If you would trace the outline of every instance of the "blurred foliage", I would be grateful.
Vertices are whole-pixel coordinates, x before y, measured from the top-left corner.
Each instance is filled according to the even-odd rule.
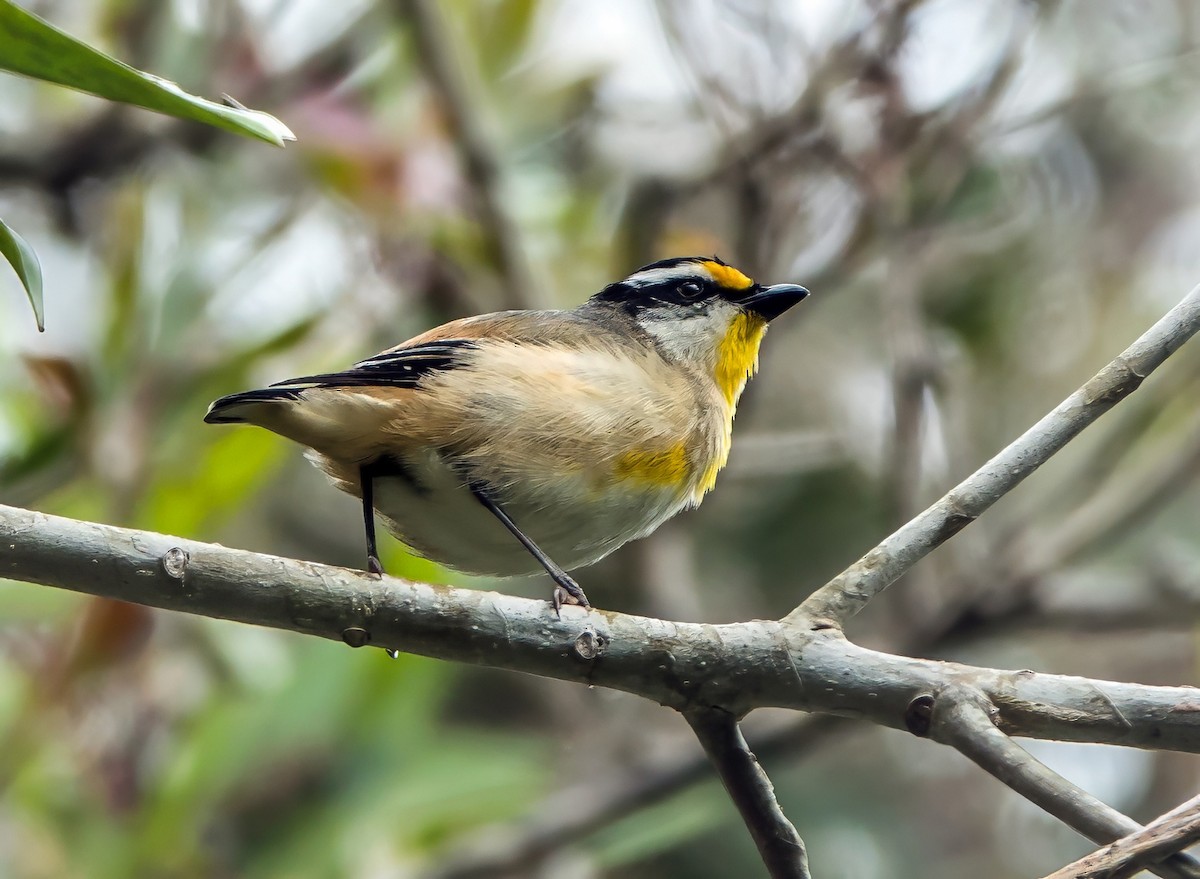
[[[0,0],[0,70],[22,74],[37,80],[59,84],[110,99],[209,124],[268,141],[279,146],[294,137],[284,124],[268,114],[242,107],[231,101],[219,104],[186,93],[173,83],[130,67],[73,38],[8,0]],[[20,236],[0,220],[0,251],[17,273],[31,303],[39,330],[44,330],[42,279],[40,264],[34,252]]]
[[[579,576],[600,606],[710,622],[779,615],[1035,421],[1200,281],[1196,10],[1188,3],[933,0],[892,4],[511,0],[435,3],[500,178],[490,194],[468,173],[449,107],[412,31],[407,4],[208,0],[42,3],[37,13],[104,51],[206,94],[230,93],[287,119],[300,140],[283,153],[14,77],[0,79],[0,208],[43,257],[49,334],[37,336],[18,296],[0,295],[0,502],[353,567],[361,564],[357,510],[283,441],[260,431],[204,427],[200,420],[210,399],[245,387],[343,365],[455,316],[504,307],[507,286],[484,203],[498,200],[530,272],[530,299],[570,306],[643,261],[678,252],[715,252],[766,281],[801,281],[816,295],[773,328],[738,418],[731,465],[704,506]],[[165,614],[13,583],[0,589],[0,877],[448,877],[463,851],[499,855],[612,779],[649,777],[696,746],[673,713],[616,694]],[[975,662],[1171,684],[1194,683],[1200,425],[1194,407],[1200,351],[1185,348],[1137,394],[873,605],[852,634],[868,644]],[[766,764],[822,878],[1041,876],[1087,846],[953,755],[894,732],[859,728]],[[555,846],[536,864],[476,876],[757,876],[752,843],[712,780]],[[1063,745],[1038,755],[1135,818],[1163,811],[1197,787],[1195,758]],[[385,565],[403,576],[544,595],[545,583],[461,578],[387,542]],[[748,720],[751,743],[786,720],[766,712]]]

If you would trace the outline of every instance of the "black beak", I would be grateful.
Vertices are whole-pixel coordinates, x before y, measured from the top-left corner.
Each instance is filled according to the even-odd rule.
[[[739,304],[769,321],[777,317],[808,296],[810,292],[802,286],[791,284],[779,284],[771,286],[754,288],[750,295],[739,300]]]

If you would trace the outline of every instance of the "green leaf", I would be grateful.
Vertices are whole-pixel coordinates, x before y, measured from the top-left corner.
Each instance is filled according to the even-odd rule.
[[[33,250],[28,243],[5,223],[0,219],[0,251],[14,269],[25,289],[33,309],[39,331],[44,332],[42,273],[40,264]]]
[[[174,83],[135,69],[88,46],[7,0],[0,0],[0,69],[65,86],[112,100],[135,105],[177,117],[202,122],[237,133],[255,137],[279,146],[296,138],[284,123],[264,112],[217,103],[187,93]]]

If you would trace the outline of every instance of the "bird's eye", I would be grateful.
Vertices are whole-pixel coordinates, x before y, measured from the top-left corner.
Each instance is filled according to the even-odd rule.
[[[678,291],[683,298],[688,299],[696,299],[702,294],[703,290],[701,285],[693,280],[679,284]]]

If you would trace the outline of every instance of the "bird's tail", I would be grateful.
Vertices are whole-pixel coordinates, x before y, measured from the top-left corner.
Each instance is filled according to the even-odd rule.
[[[225,396],[212,403],[204,418],[204,422],[215,424],[248,423],[259,423],[260,419],[256,415],[264,405],[288,402],[298,399],[300,389],[284,387],[273,387],[242,392]]]

